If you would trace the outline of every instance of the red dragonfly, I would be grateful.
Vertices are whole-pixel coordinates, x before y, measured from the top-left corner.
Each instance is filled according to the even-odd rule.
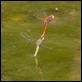
[[[44,39],[44,34],[45,36],[46,29],[49,23],[54,19],[54,15],[49,15],[51,16],[47,16],[44,20],[44,24],[41,36],[40,35],[40,39],[37,40],[36,45],[36,50],[34,56],[36,56],[38,52],[40,44],[41,44]]]

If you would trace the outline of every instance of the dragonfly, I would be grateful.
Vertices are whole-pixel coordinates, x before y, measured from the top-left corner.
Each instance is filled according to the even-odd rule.
[[[46,31],[47,28],[49,23],[51,22],[52,23],[56,23],[54,22],[56,19],[59,19],[57,18],[53,15],[49,15],[49,17],[43,9],[42,13],[43,17],[42,18],[37,16],[33,14],[33,16],[34,16],[39,19],[43,22],[43,29],[39,39],[38,40],[25,33],[26,32],[21,32],[20,35],[27,40],[27,41],[32,42],[36,40],[37,40],[36,43],[36,49],[34,55],[35,58],[38,52],[40,47],[40,46],[44,40],[44,38]],[[44,45],[42,46],[49,49],[53,49]],[[59,18],[61,20],[62,19],[66,19],[64,18]],[[58,10],[57,8],[56,10]],[[55,20],[53,20],[54,18]],[[30,14],[30,13],[29,12],[29,14]],[[32,15],[32,14],[31,13],[31,15]]]
[[[50,15],[48,16],[44,19],[44,23],[42,32],[40,38],[37,40],[36,45],[36,49],[34,55],[35,57],[37,55],[39,48],[44,39],[44,38],[48,24],[54,19],[54,15]]]

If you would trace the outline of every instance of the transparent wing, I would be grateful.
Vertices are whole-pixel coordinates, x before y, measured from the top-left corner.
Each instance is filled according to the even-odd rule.
[[[20,35],[25,39],[27,43],[30,43],[35,44],[37,40],[38,39],[36,39],[32,37],[28,34],[25,32],[20,32]],[[51,50],[53,49],[45,45],[42,45],[43,47]]]

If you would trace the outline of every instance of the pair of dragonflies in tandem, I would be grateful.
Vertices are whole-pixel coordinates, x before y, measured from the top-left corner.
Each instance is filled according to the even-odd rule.
[[[55,19],[56,19],[54,15],[48,15],[50,16],[46,16],[44,19],[43,24],[43,29],[40,37],[36,42],[36,49],[34,55],[35,58],[39,50],[41,43],[43,42],[46,31],[47,28],[49,23],[53,21]],[[19,33],[21,34],[21,36],[27,40],[27,38],[32,38],[33,39],[33,38],[28,35],[24,32]],[[49,49],[52,49],[46,46],[43,46]],[[36,40],[35,37],[34,40]],[[30,39],[29,39],[29,40],[30,40]],[[31,40],[31,41],[32,41],[32,40]]]

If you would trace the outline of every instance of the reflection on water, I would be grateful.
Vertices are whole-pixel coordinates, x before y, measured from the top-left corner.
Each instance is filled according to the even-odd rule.
[[[39,65],[38,58],[36,56],[35,58],[36,70],[37,68],[39,75],[40,73],[41,80],[45,80],[43,78],[43,71],[41,67]]]

